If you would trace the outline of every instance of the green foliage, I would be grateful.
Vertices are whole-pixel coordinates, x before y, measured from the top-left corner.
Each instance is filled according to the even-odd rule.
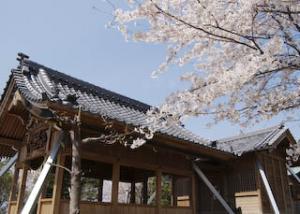
[[[11,187],[12,179],[12,173],[9,171],[1,177],[0,178],[0,214],[4,214],[7,212],[7,208],[9,197]],[[5,165],[6,161],[4,162],[0,162],[0,169]]]
[[[148,199],[147,197],[148,201],[150,197],[154,194],[156,194],[156,190],[157,182],[156,184],[157,180],[156,177],[149,177],[148,180]],[[156,203],[156,200],[151,200],[149,204],[147,205],[153,205],[153,207]]]
[[[81,180],[81,200],[86,201],[97,202],[98,200],[98,191],[100,184],[100,180],[95,178],[82,177]]]
[[[164,206],[170,206],[172,203],[172,177],[168,175],[163,175],[162,178],[162,184],[161,189],[162,187],[161,198],[161,205]]]

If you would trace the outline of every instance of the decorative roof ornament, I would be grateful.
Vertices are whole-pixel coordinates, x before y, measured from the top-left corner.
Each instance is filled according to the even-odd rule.
[[[19,62],[23,62],[25,59],[29,59],[29,56],[21,52],[20,51],[17,55],[17,59]]]

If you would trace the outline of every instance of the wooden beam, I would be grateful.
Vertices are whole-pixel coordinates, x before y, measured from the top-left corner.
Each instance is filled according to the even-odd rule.
[[[22,145],[22,141],[9,138],[1,136],[0,137],[0,144],[13,147],[17,149],[19,149]]]
[[[220,194],[211,183],[199,167],[194,163],[193,162],[193,167],[195,171],[202,180],[219,201],[221,204],[229,214],[235,214],[231,207],[230,207]]]
[[[18,158],[18,153],[17,153],[11,158],[9,158],[11,159],[7,162],[5,166],[1,168],[0,173],[0,177],[4,175],[16,162]]]
[[[54,163],[55,160],[62,143],[63,135],[64,135],[63,131],[60,131],[58,138],[53,146],[51,150],[51,152],[45,164],[44,165],[42,170],[29,196],[21,213],[22,214],[29,214],[31,213],[38,198],[41,192],[42,188],[43,184],[44,185],[46,178],[49,173],[53,163]]]
[[[263,168],[260,162],[258,160],[256,161],[259,172],[263,182],[265,188],[269,199],[273,210],[275,214],[280,214],[279,209],[277,205],[273,194],[270,186],[265,173]]]

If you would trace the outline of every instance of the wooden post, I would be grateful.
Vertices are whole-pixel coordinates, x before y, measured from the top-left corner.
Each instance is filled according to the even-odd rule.
[[[211,183],[198,166],[194,163],[193,162],[193,167],[196,172],[202,180],[219,201],[221,204],[229,214],[234,214],[234,212],[231,208],[223,198],[220,194]]]
[[[130,203],[134,204],[135,202],[135,190],[136,192],[135,187],[135,181],[132,181],[131,184],[130,199]]]
[[[269,184],[265,173],[262,166],[258,160],[257,161],[257,166],[261,177],[265,188],[271,204],[273,210],[275,214],[280,214],[279,210],[274,197]]]
[[[99,179],[98,194],[98,202],[102,202],[103,200],[103,179],[101,179],[103,178]]]
[[[53,188],[53,194],[52,211],[53,209],[52,213],[59,213],[60,203],[61,195],[61,191],[63,183],[63,181],[64,169],[60,167],[57,167],[55,173],[55,178]],[[57,164],[64,166],[65,160],[65,156],[61,153],[60,153],[57,160]]]
[[[196,192],[196,185],[197,187],[196,182],[196,178],[194,174],[192,177],[192,199],[190,199],[190,200],[192,204],[193,209],[193,213],[196,214],[197,207],[196,204],[196,197],[197,199]]]
[[[11,190],[9,198],[9,202],[8,213],[10,214],[11,208],[11,203],[12,201],[16,201],[17,200],[16,195],[16,191],[18,187],[19,170],[19,168],[16,168],[15,166],[14,176],[12,182]]]
[[[143,181],[142,196],[142,204],[143,204],[147,205],[148,197],[147,199],[148,193],[148,177],[145,177]]]
[[[17,212],[18,214],[23,206],[23,203],[24,197],[26,186],[27,172],[27,168],[25,167],[22,168],[21,181],[19,185],[19,188],[17,200],[17,209],[16,207]]]
[[[171,189],[172,187],[171,192],[172,196],[171,201],[172,199],[171,204],[173,206],[177,206],[177,196],[178,198],[177,194],[176,187],[177,178],[175,176],[171,176],[171,180],[172,184]]]
[[[112,207],[113,212],[111,213],[117,213],[118,199],[119,184],[120,172],[120,166],[119,162],[115,162],[113,165],[113,169],[112,192],[112,203],[113,209]]]

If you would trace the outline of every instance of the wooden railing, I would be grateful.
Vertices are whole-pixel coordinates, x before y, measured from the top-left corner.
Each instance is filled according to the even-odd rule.
[[[111,203],[86,202],[80,202],[80,204],[81,214],[90,214],[94,213],[109,214],[133,214],[131,213],[138,214],[155,214],[156,212],[157,207],[153,206],[140,205],[126,204],[118,204],[117,206],[113,207]],[[163,207],[165,208],[160,208],[160,213],[163,214],[192,214],[193,212],[192,208],[174,207]],[[62,200],[60,204],[60,214],[68,214],[69,212],[69,201],[65,200]]]
[[[138,214],[155,214],[157,207],[153,206],[140,205],[126,204],[119,204],[113,208],[111,203],[84,202],[80,202],[80,203],[81,214],[92,214],[96,213],[107,214],[133,214],[131,213]],[[40,199],[37,210],[37,214],[52,214],[53,210],[52,199]],[[176,207],[163,207],[159,209],[161,214],[192,214],[192,208]],[[69,214],[69,200],[61,200],[60,205],[59,214]],[[16,214],[17,202],[13,201],[9,203],[9,214]]]

